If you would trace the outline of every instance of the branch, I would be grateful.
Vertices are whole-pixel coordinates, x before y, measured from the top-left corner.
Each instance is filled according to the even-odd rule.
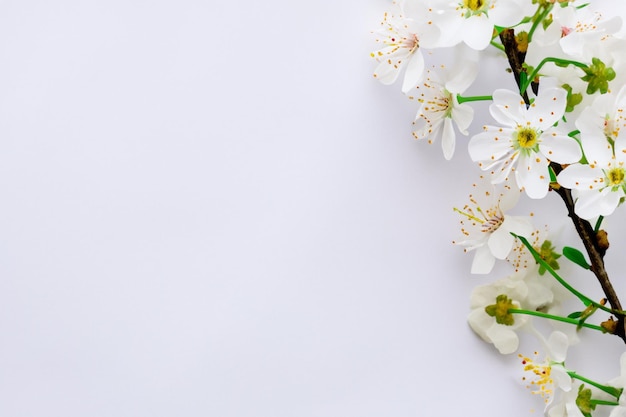
[[[563,200],[579,236],[585,248],[591,263],[591,269],[600,284],[605,295],[618,320],[614,335],[618,336],[626,342],[626,322],[621,303],[606,271],[603,258],[609,245],[601,245],[598,240],[598,236],[589,222],[577,216],[574,210],[574,202],[570,190],[564,187],[555,187],[554,189]],[[505,50],[509,63],[517,84],[520,88],[520,73],[524,70],[523,65],[526,53],[519,51],[514,29],[504,29],[500,34],[500,38]],[[553,162],[550,164],[556,175],[563,169],[560,165]],[[526,104],[531,104],[525,90],[522,96]]]

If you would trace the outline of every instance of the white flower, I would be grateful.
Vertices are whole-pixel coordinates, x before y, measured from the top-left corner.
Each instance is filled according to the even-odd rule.
[[[372,57],[376,59],[379,63],[373,75],[384,84],[389,85],[396,81],[402,69],[406,67],[402,88],[402,92],[406,92],[417,85],[423,79],[425,63],[422,48],[432,48],[437,46],[436,41],[440,34],[439,30],[433,23],[433,10],[429,8],[422,2],[411,2],[405,7],[412,7],[410,18],[405,12],[404,5],[393,2],[400,9],[397,15],[385,13],[380,29],[375,32],[378,36],[376,41],[384,44],[382,48],[371,53]]]
[[[419,85],[413,95],[409,95],[409,98],[415,99],[421,103],[414,123],[416,130],[412,133],[416,139],[427,138],[429,144],[440,139],[445,159],[450,160],[454,153],[456,138],[453,123],[457,126],[458,130],[464,135],[468,134],[467,129],[473,120],[474,110],[469,104],[460,104],[457,97],[464,92],[475,79],[477,72],[476,62],[469,59],[463,59],[464,67],[459,67],[455,72],[447,73],[442,71],[441,76],[435,72],[427,71],[426,81]]]
[[[482,181],[478,184],[473,184],[474,192],[469,195],[470,203],[465,205],[462,210],[454,209],[464,217],[461,221],[462,240],[452,242],[465,247],[466,252],[475,251],[474,257],[470,273],[477,274],[487,274],[492,270],[496,259],[506,259],[514,245],[515,239],[511,234],[511,232],[521,236],[529,236],[533,228],[528,218],[516,216],[505,215],[505,212],[515,205],[519,197],[519,190],[513,189],[507,184],[498,192],[494,186]]]
[[[492,174],[492,183],[499,183],[505,180],[513,169],[518,186],[524,189],[529,197],[537,199],[545,196],[549,190],[550,176],[548,166],[551,160],[560,163],[571,163],[578,162],[582,155],[579,145],[575,140],[560,132],[552,126],[563,116],[566,104],[567,92],[560,88],[551,88],[542,91],[528,108],[518,94],[505,89],[496,90],[493,95],[494,102],[490,107],[490,114],[505,127],[485,126],[484,131],[472,137],[469,143],[469,152],[472,160],[477,161],[482,170],[489,170]]]
[[[522,2],[514,0],[443,0],[438,3],[442,9],[438,17],[438,21],[444,33],[453,33],[456,42],[463,42],[475,50],[484,50],[489,44],[493,36],[494,26],[509,27],[519,23],[526,14],[525,6],[531,2]]]
[[[626,126],[626,85],[615,95],[609,94],[598,96],[593,105],[585,109],[577,120],[576,125],[580,131],[582,145],[588,164],[577,164],[566,167],[557,177],[558,182],[565,187],[579,191],[575,205],[575,211],[582,218],[591,219],[600,215],[605,216],[612,214],[619,204],[621,199],[626,196],[626,131],[622,131]]]
[[[553,9],[552,18],[553,16],[552,30],[558,30],[560,37],[559,42],[564,52],[570,56],[579,57],[583,56],[583,49],[588,47],[597,48],[605,38],[619,31],[621,27],[621,18],[618,16],[613,16],[607,20],[592,4],[582,8],[574,6],[570,4],[566,7],[557,7]]]
[[[572,379],[569,375],[564,363],[570,342],[567,335],[559,331],[554,331],[544,343],[547,353],[543,361],[539,362],[531,358],[519,354],[525,371],[531,374],[531,379],[525,378],[523,379],[528,382],[527,386],[533,394],[538,395],[543,399],[546,405],[546,411],[551,408],[551,404],[557,391],[569,392],[572,388]]]
[[[526,271],[522,271],[487,285],[479,286],[472,291],[470,299],[470,305],[471,311],[468,317],[468,323],[474,332],[482,338],[485,342],[490,343],[502,354],[509,354],[514,352],[518,349],[519,343],[518,330],[529,322],[530,317],[525,315],[515,315],[513,325],[506,325],[497,323],[496,318],[489,315],[484,309],[488,306],[494,304],[498,295],[505,295],[512,300],[513,304],[516,308],[525,308],[524,302],[528,297],[528,288],[523,279]]]

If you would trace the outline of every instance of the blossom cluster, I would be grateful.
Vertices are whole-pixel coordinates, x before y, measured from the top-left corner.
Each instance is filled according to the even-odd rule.
[[[521,355],[525,370],[535,377],[528,387],[537,387],[546,404],[546,416],[590,416],[598,405],[611,407],[610,417],[626,416],[626,395],[621,395],[625,383],[626,352],[622,362],[621,376],[605,383],[592,383],[564,365],[567,347],[577,342],[581,328],[596,330],[626,339],[623,312],[614,293],[608,291],[602,258],[608,247],[602,221],[613,214],[626,199],[626,40],[620,17],[611,16],[588,0],[395,0],[374,32],[378,48],[370,53],[375,62],[374,77],[386,86],[399,82],[402,93],[418,105],[412,131],[415,139],[441,143],[444,158],[449,161],[458,151],[457,140],[466,146],[468,157],[477,164],[476,180],[465,203],[455,208],[461,223],[460,237],[452,242],[473,254],[471,274],[491,274],[497,262],[509,263],[512,274],[476,288],[471,294],[469,324],[478,335],[504,355],[518,351],[521,329],[536,336],[548,358],[542,363]],[[521,198],[534,206],[550,194],[558,194],[569,211],[587,254],[560,242],[558,234],[546,227],[535,227],[532,215],[512,215]],[[479,86],[481,59],[488,54],[509,66],[509,88],[494,88],[475,96],[466,93]],[[568,284],[562,265],[579,266],[596,274],[609,300],[592,300]],[[483,126],[473,126],[476,102],[488,102],[491,122]],[[533,325],[538,316],[555,323],[551,335],[545,336]],[[567,296],[582,302],[579,312],[562,312]],[[444,55],[454,60],[449,67],[433,60]],[[591,325],[593,315],[604,314],[605,321]]]

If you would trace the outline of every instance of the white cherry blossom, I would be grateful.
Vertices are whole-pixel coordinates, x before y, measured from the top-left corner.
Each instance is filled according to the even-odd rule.
[[[519,338],[517,332],[530,321],[530,317],[525,315],[516,315],[514,325],[505,325],[497,323],[496,318],[488,315],[484,308],[494,303],[498,295],[505,295],[510,298],[515,306],[519,308],[525,308],[524,303],[528,298],[528,288],[524,280],[525,271],[520,271],[490,284],[476,287],[472,292],[470,298],[470,307],[471,311],[468,317],[468,323],[474,332],[486,342],[492,344],[502,354],[510,354],[516,351],[519,345]]]
[[[553,126],[564,114],[567,96],[566,91],[560,88],[549,88],[541,92],[528,108],[518,93],[503,89],[496,90],[493,94],[493,103],[490,107],[490,113],[502,126],[484,126],[484,131],[472,137],[469,143],[469,152],[472,160],[478,162],[481,169],[491,173],[493,184],[502,182],[514,171],[517,185],[525,191],[529,197],[536,199],[544,198],[549,189],[550,175],[548,166],[551,160],[560,163],[574,163],[580,160],[582,153],[577,142]]]
[[[416,139],[427,139],[429,143],[440,140],[445,159],[450,160],[454,154],[456,139],[454,123],[462,135],[468,135],[467,129],[473,120],[474,110],[469,103],[459,103],[458,95],[463,93],[471,84],[474,80],[477,72],[477,63],[470,59],[466,59],[463,67],[459,66],[456,70],[449,73],[443,70],[439,72],[427,71],[426,80],[408,97],[417,100],[420,104],[414,123],[415,127],[413,134]]]
[[[626,113],[626,86],[616,94],[609,94],[598,96],[592,106],[586,108],[577,120],[576,125],[580,131],[581,142],[588,164],[576,164],[566,167],[557,177],[558,182],[565,187],[578,191],[575,210],[580,217],[587,219],[591,219],[601,215],[606,216],[612,214],[626,193]]]
[[[496,259],[506,259],[513,247],[515,240],[511,233],[526,237],[534,231],[532,225],[527,217],[507,215],[506,212],[515,205],[519,197],[520,192],[506,184],[499,190],[485,181],[480,182],[473,184],[473,191],[469,196],[469,202],[461,209],[454,209],[462,215],[461,224],[462,239],[453,241],[453,243],[464,247],[465,252],[475,251],[471,270],[472,274],[487,274],[493,269]]]
[[[489,44],[493,36],[494,26],[509,27],[518,24],[529,10],[530,2],[522,2],[515,0],[441,0],[435,4],[441,8],[437,19],[444,33],[452,33],[456,43],[463,42],[474,50],[484,50]]]
[[[552,401],[559,390],[566,393],[572,390],[572,379],[564,365],[570,341],[567,335],[559,331],[553,331],[547,340],[543,341],[544,347],[546,351],[546,355],[543,361],[537,361],[536,358],[531,358],[520,354],[519,356],[526,372],[531,374],[531,378],[525,378],[532,393],[541,397],[545,403],[547,412],[552,406]]]
[[[384,84],[388,85],[394,83],[398,78],[402,70],[406,68],[401,91],[406,92],[417,85],[423,79],[425,64],[422,48],[428,49],[436,47],[440,32],[439,28],[433,24],[434,17],[434,11],[422,2],[413,1],[406,3],[393,2],[397,10],[396,14],[387,12],[384,16],[379,29],[375,32],[377,36],[376,41],[382,44],[381,48],[371,53],[371,57],[375,58],[379,63],[374,72],[374,77]],[[410,8],[410,14],[405,13],[406,8]]]

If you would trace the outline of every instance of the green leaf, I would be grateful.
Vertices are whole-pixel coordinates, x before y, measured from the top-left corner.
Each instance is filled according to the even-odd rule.
[[[582,312],[578,311],[579,312],[573,312],[566,317],[574,319],[579,318],[582,314]]]
[[[589,265],[581,251],[575,248],[566,246],[563,249],[563,254],[566,258],[580,266],[585,269],[590,269],[590,265]]]

